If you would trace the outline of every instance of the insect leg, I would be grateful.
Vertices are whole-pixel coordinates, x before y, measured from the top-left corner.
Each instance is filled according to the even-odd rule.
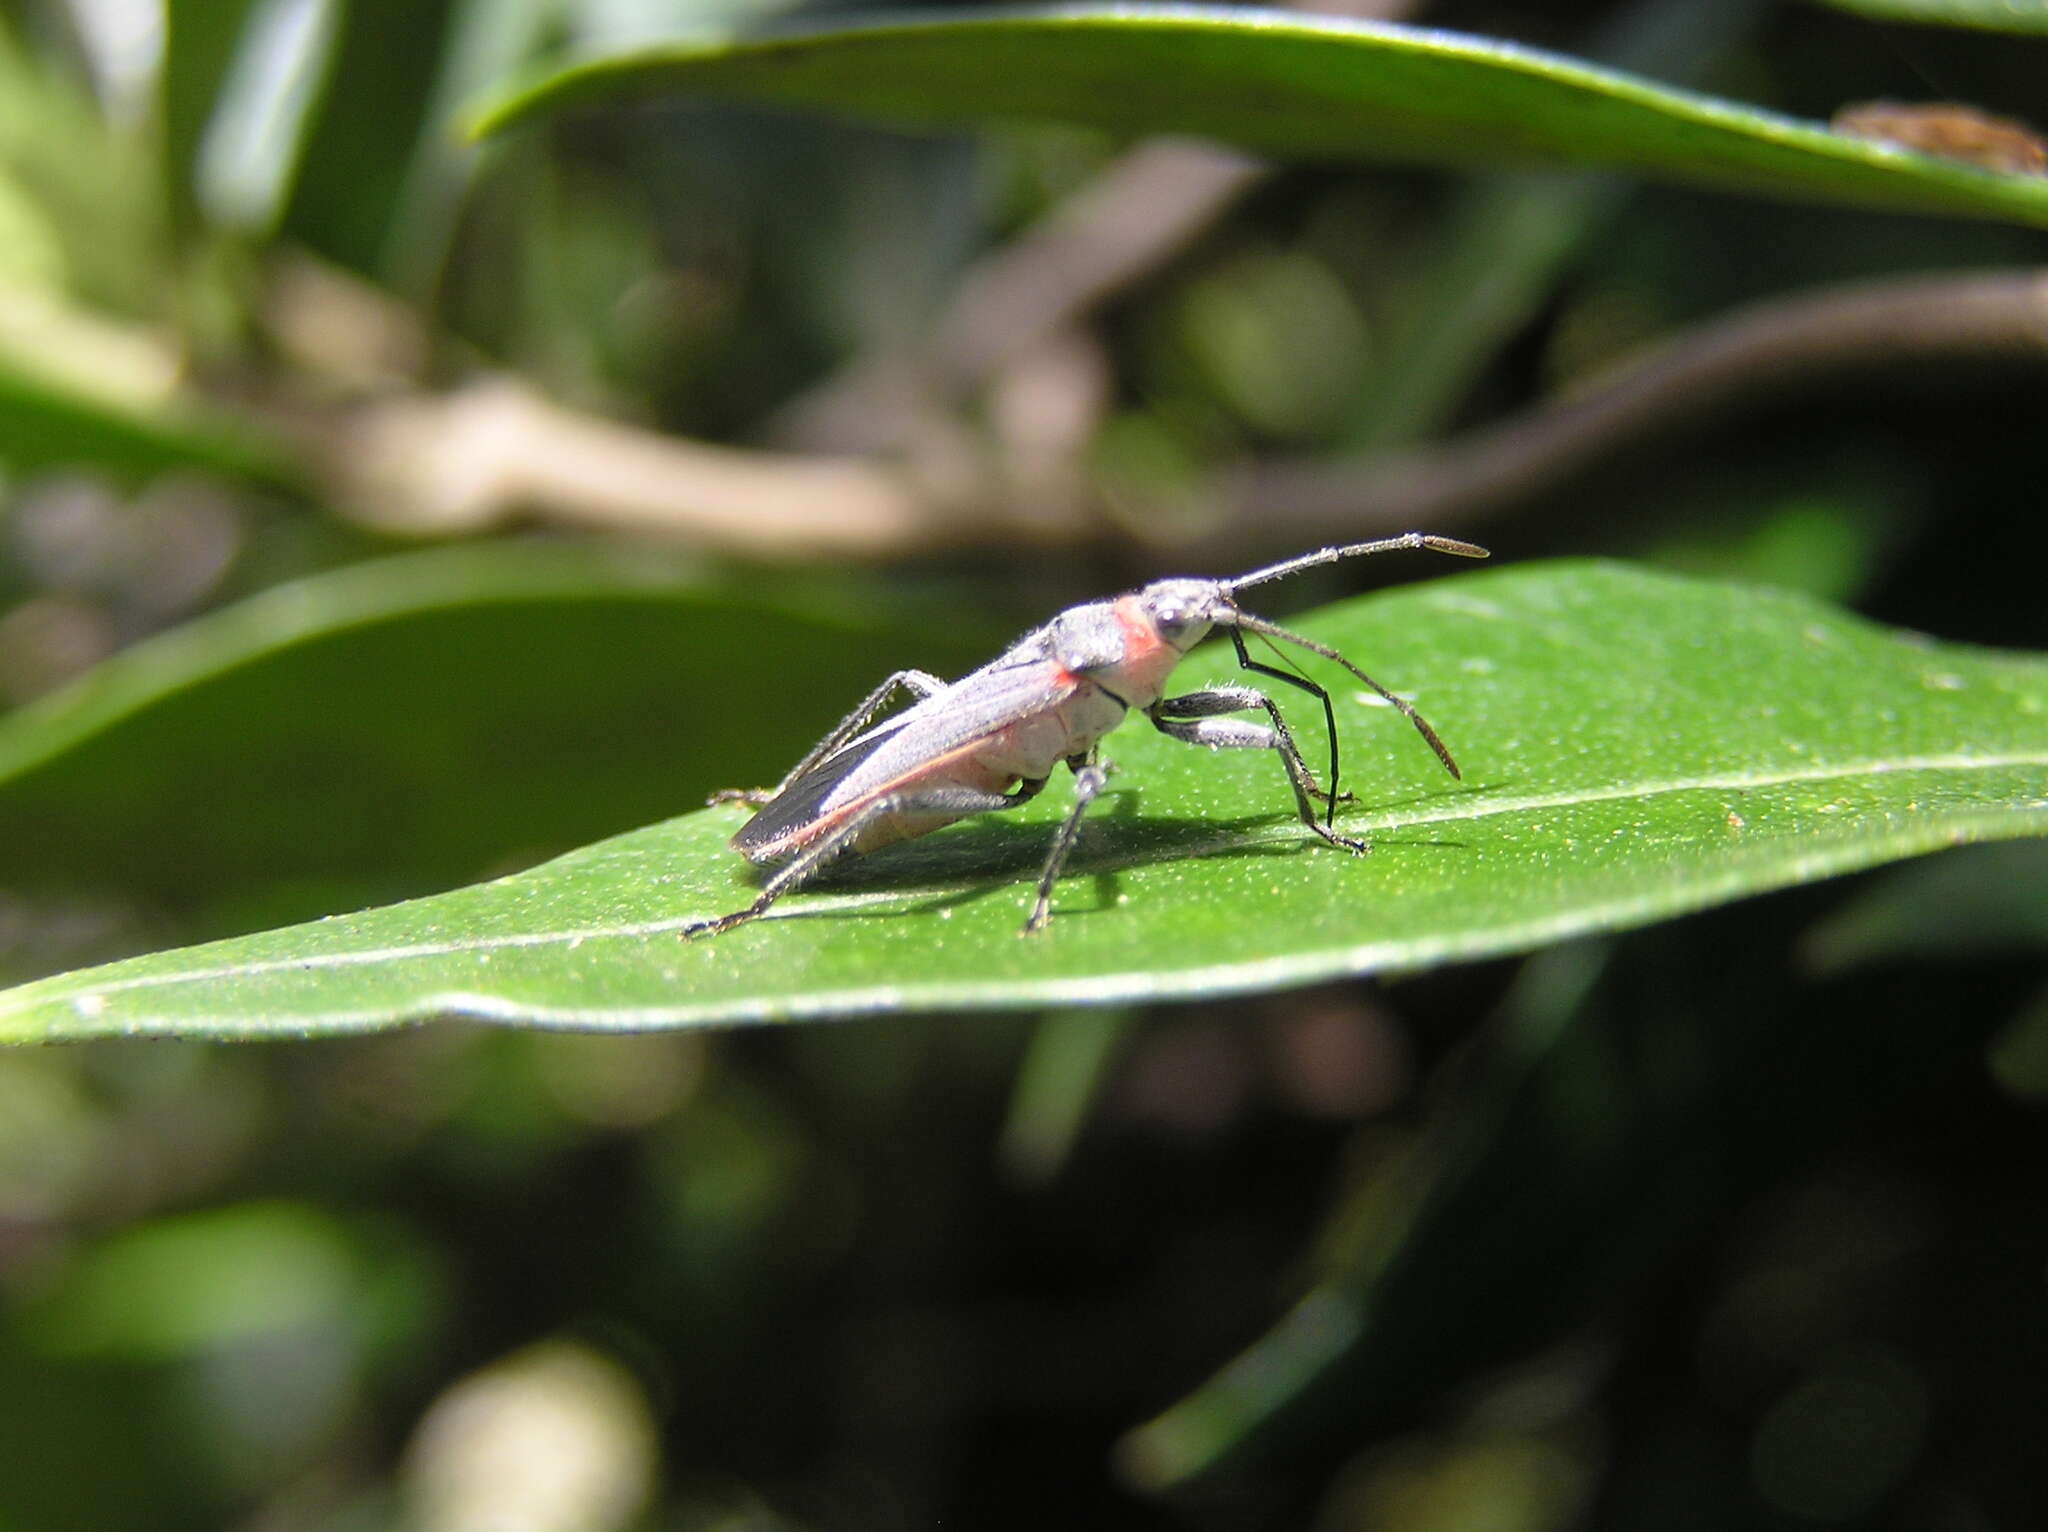
[[[1327,690],[1309,678],[1253,660],[1249,654],[1241,632],[1233,626],[1230,635],[1241,667],[1281,681],[1316,697],[1324,709],[1329,750],[1329,768],[1326,825],[1333,825],[1336,802],[1340,801],[1339,786],[1339,743],[1332,699]],[[1267,700],[1266,708],[1279,725],[1278,713]],[[1287,738],[1285,728],[1281,725],[1282,736]]]
[[[780,897],[799,888],[816,876],[829,862],[852,846],[864,831],[891,814],[939,814],[961,817],[1016,808],[1031,801],[1045,787],[1045,778],[1023,781],[1011,794],[1000,794],[962,787],[939,787],[908,790],[879,796],[810,843],[768,877],[754,903],[723,916],[684,924],[678,934],[685,939],[716,934],[763,915]]]
[[[1076,843],[1084,813],[1106,784],[1113,767],[1098,762],[1091,751],[1069,759],[1066,763],[1076,779],[1074,801],[1052,844],[1038,880],[1033,908],[1020,934],[1029,935],[1041,930],[1049,922],[1051,893]]]
[[[1234,628],[1257,633],[1289,643],[1341,665],[1387,703],[1403,714],[1430,747],[1446,770],[1455,779],[1462,780],[1462,773],[1455,760],[1434,729],[1407,701],[1378,682],[1335,649],[1261,618],[1240,612],[1233,618]],[[1291,679],[1279,672],[1250,661],[1241,638],[1234,630],[1233,636],[1241,661],[1254,670],[1283,679]],[[1484,556],[1484,550],[1473,549],[1467,556]],[[1458,551],[1447,547],[1442,551]]]
[[[768,803],[812,767],[864,728],[887,704],[899,688],[921,700],[941,690],[948,684],[940,677],[920,670],[908,669],[893,673],[800,760],[773,789],[729,789],[716,791],[706,800],[711,806],[737,801],[758,806]]]
[[[1370,849],[1364,841],[1341,835],[1317,817],[1312,799],[1319,795],[1311,775],[1276,703],[1251,687],[1220,687],[1159,701],[1147,712],[1155,727],[1171,737],[1211,749],[1248,748],[1273,750],[1280,756],[1293,789],[1300,821],[1326,842],[1362,856]],[[1271,726],[1218,716],[1229,712],[1264,710]]]

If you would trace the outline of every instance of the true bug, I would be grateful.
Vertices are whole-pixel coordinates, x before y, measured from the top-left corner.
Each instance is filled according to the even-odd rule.
[[[1075,802],[1050,844],[1024,934],[1040,931],[1049,919],[1051,893],[1077,838],[1082,816],[1108,780],[1097,743],[1136,708],[1168,736],[1205,747],[1273,749],[1285,766],[1301,822],[1330,845],[1363,855],[1368,844],[1334,831],[1340,752],[1331,695],[1313,679],[1253,660],[1242,635],[1249,632],[1284,641],[1341,665],[1409,719],[1454,779],[1460,770],[1433,728],[1411,707],[1334,649],[1238,608],[1238,591],[1343,558],[1402,549],[1426,549],[1476,559],[1488,550],[1448,537],[1411,533],[1370,542],[1329,547],[1227,580],[1170,577],[1108,601],[1077,605],[1021,638],[996,660],[951,684],[924,671],[901,670],[882,683],[772,789],[723,791],[710,801],[754,803],[759,810],[730,843],[753,863],[775,868],[750,906],[681,928],[684,937],[717,933],[758,916],[842,853],[862,853],[923,834],[965,817],[1020,807],[1041,793],[1055,764],[1064,761],[1075,776]],[[1183,655],[1216,628],[1228,629],[1240,667],[1314,695],[1325,712],[1330,751],[1328,791],[1317,788],[1277,704],[1251,686],[1220,686],[1166,698],[1164,684]],[[877,725],[867,727],[900,690],[917,698],[913,706]],[[1263,711],[1265,724],[1223,716]]]

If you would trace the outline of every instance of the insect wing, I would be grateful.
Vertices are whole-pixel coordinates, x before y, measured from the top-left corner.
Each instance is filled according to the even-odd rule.
[[[1066,702],[1082,683],[1041,654],[1019,655],[1015,652],[920,703],[903,716],[904,728],[882,744],[843,784],[833,806],[889,788],[923,770],[938,759]]]
[[[761,808],[733,837],[731,845],[743,854],[755,860],[775,855],[776,843],[820,819],[826,798],[898,731],[908,716],[904,717],[856,738],[810,769]]]
[[[761,809],[734,838],[734,847],[750,857],[775,856],[778,843],[814,824],[911,778],[943,757],[1069,699],[1081,683],[1057,668],[1041,647],[1027,640],[998,659],[854,740],[819,763]]]

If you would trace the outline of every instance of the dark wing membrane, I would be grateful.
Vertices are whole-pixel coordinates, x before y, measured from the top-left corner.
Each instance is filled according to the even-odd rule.
[[[1043,653],[1022,645],[833,753],[771,801],[734,837],[733,847],[750,856],[770,851],[775,843],[830,813],[909,778],[935,760],[1070,698],[1079,683],[1058,669]]]
[[[823,801],[852,773],[898,732],[911,715],[906,714],[860,736],[826,758],[768,802],[732,837],[732,847],[751,858],[792,832],[818,819]]]

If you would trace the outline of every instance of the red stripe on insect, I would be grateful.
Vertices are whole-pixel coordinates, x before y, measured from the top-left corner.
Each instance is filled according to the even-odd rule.
[[[1139,595],[1131,594],[1118,598],[1113,605],[1113,611],[1128,643],[1122,663],[1127,666],[1138,664],[1167,647],[1154,620]]]

